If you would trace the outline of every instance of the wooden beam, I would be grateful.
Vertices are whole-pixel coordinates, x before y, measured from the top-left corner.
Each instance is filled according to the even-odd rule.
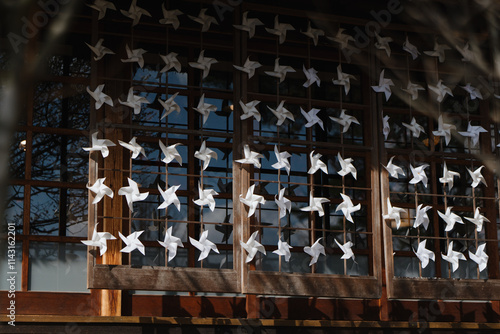
[[[347,298],[380,298],[381,294],[381,288],[378,279],[373,277],[350,277],[321,274],[306,274],[275,272],[250,271],[248,293],[274,295],[307,296],[317,296]]]
[[[430,299],[457,300],[477,300],[486,295],[491,300],[500,300],[500,282],[497,280],[484,280],[480,279],[476,280],[466,279],[457,280],[449,279],[429,279],[407,278],[398,278],[394,277],[392,280],[392,287],[388,293],[388,298],[407,298]]]
[[[107,289],[177,291],[202,292],[223,292],[240,293],[240,288],[237,273],[233,270],[197,268],[157,267],[134,267],[126,265],[115,266],[101,265],[96,265],[93,270],[93,288]]]

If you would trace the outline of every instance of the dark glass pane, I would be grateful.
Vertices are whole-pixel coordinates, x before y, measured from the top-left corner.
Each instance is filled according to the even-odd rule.
[[[32,179],[39,180],[70,182],[87,182],[88,174],[88,153],[81,149],[90,145],[87,138],[82,137],[66,136],[47,134],[36,134],[33,136],[32,165]]]
[[[25,176],[25,164],[27,144],[26,133],[16,132],[14,136],[11,146],[10,153],[10,177],[14,179],[23,179]]]
[[[30,221],[30,233],[36,235],[84,236],[87,236],[87,206],[88,202],[87,197],[88,194],[86,189],[57,188],[32,187],[31,196]]]
[[[9,225],[15,225],[16,233],[20,234],[23,233],[24,201],[24,186],[12,185],[8,187],[7,194],[7,206],[4,213],[6,226],[5,224],[5,229]]]

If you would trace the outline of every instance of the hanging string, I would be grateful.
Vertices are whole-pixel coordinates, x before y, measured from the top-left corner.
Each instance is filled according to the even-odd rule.
[[[169,97],[168,93],[169,87],[169,69],[165,74],[165,81],[166,90],[165,92],[167,101]],[[166,25],[166,57],[169,53],[169,27],[170,26]],[[165,167],[165,185],[167,190],[170,187],[168,182],[169,178],[168,168],[168,164],[166,162]],[[166,146],[168,147],[169,138],[168,127],[169,122],[168,118],[168,114],[166,117],[166,125],[165,129],[166,139]],[[165,234],[168,228],[168,205],[165,209]],[[167,254],[169,249],[165,248],[165,266],[168,267],[168,257]],[[159,235],[161,236],[162,232],[159,228]],[[166,4],[168,7],[168,0]],[[161,118],[160,120],[160,127],[161,125]]]
[[[203,214],[204,206],[200,206],[200,236],[204,231]],[[204,175],[203,162],[201,163],[202,165],[200,171],[200,179],[201,189],[204,190]],[[201,120],[200,143],[203,143],[204,139],[204,133],[203,135],[204,128],[203,117]],[[200,99],[202,95],[203,97],[203,71],[201,71],[200,76],[200,94],[201,92]],[[200,32],[200,54],[203,50],[203,28]],[[200,265],[202,269],[203,267],[203,260],[201,260]],[[202,8],[202,7],[201,3],[200,6],[200,12]]]
[[[418,213],[418,207],[419,203],[417,186],[415,184],[414,190],[415,212]],[[412,105],[413,98],[411,94],[409,94],[408,99],[410,122],[413,118],[413,114]],[[411,79],[409,67],[409,55],[407,52],[406,57],[406,63],[407,77],[408,83],[411,82]],[[415,145],[412,131],[410,131],[410,143],[412,151],[414,150],[414,145]],[[420,229],[421,228],[417,227],[417,246],[420,242]],[[419,273],[419,277],[422,277],[422,267],[420,261],[418,267]],[[411,161],[410,162],[415,165],[414,157],[412,154],[410,157]],[[408,222],[411,224],[410,218],[408,216]],[[408,35],[406,32],[406,40],[408,40]],[[429,146],[430,144],[430,136],[429,138]],[[409,225],[409,230],[411,227]],[[411,242],[410,247],[411,249]]]
[[[472,150],[472,137],[468,137],[467,142],[468,152],[470,156],[470,163],[471,169],[473,172],[474,168]],[[465,98],[465,102],[467,118],[467,124],[469,124],[470,120],[469,102],[470,94],[466,94]],[[475,214],[476,207],[476,203],[475,188],[472,188],[473,213]],[[475,240],[474,242],[477,250],[478,244],[478,235],[477,228],[474,228],[474,234]],[[464,79],[466,85],[467,83],[467,67],[465,62],[463,62],[464,72]],[[476,275],[478,279],[480,276],[479,265],[478,264],[476,271]],[[468,271],[468,266],[467,269]]]
[[[344,139],[343,126],[339,124],[340,130],[341,155],[343,159],[345,158]],[[343,234],[342,232],[343,240],[344,245],[347,241],[347,235],[346,218],[343,214],[342,221],[342,226]],[[343,86],[339,84],[339,100],[340,111],[342,114],[343,106]],[[342,193],[346,195],[345,177],[341,175]],[[343,259],[343,265],[344,275],[347,275],[347,259]],[[342,64],[342,57],[341,50],[342,49],[338,48],[338,52],[339,66],[343,65]],[[340,23],[339,25],[339,31],[340,29]]]
[[[280,79],[276,77],[276,106],[278,106],[280,102],[279,103],[280,93]],[[278,238],[280,241],[282,228],[281,223],[281,209],[278,205]],[[280,126],[277,125],[277,143],[280,153],[281,151],[280,130]],[[278,171],[278,196],[281,189],[281,167]],[[276,59],[279,58],[279,36],[276,39]],[[282,257],[279,255],[278,259],[279,273],[282,269]],[[289,233],[289,240],[291,237],[291,233]],[[291,225],[287,227],[290,229]],[[290,240],[286,241],[290,243]],[[285,212],[286,214],[286,207]]]
[[[446,211],[448,207],[447,198],[448,195],[446,191],[445,184],[443,186],[444,209],[446,213]],[[436,57],[434,60],[436,71],[435,70],[436,76],[436,80],[438,83],[439,79],[439,69],[438,60]],[[440,142],[439,142],[442,158],[443,166],[445,161],[444,158],[444,148],[443,141],[440,137]],[[446,239],[446,248],[447,252],[450,246],[450,235],[449,231],[445,231]],[[438,117],[443,117],[441,110],[441,102],[438,102]],[[450,265],[448,265],[447,268],[448,273],[448,277],[451,278],[452,271],[451,270]],[[430,144],[431,146],[430,140],[429,142],[429,147],[431,147]],[[433,141],[432,145],[434,145]]]

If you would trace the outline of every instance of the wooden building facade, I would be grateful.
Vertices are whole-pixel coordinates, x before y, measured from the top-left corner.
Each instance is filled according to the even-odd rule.
[[[10,156],[11,174],[4,231],[15,231],[15,244],[2,240],[2,281],[0,285],[0,316],[8,323],[11,301],[15,302],[15,326],[2,325],[1,332],[142,333],[308,332],[371,333],[494,333],[500,329],[499,188],[500,125],[498,43],[495,27],[500,17],[498,3],[485,1],[462,1],[458,7],[447,1],[308,2],[222,1],[136,1],[100,8],[105,2],[83,1],[72,16],[66,35],[44,60],[44,74],[26,88],[22,118],[16,128]],[[35,26],[41,16],[57,18],[66,1],[39,1],[25,21]],[[26,42],[25,64],[36,61],[51,32],[49,23]],[[243,246],[255,231],[265,251],[249,259]],[[106,241],[107,250],[82,244],[97,232],[109,232],[115,239]],[[130,184],[135,181],[146,199],[129,203],[120,189]],[[137,233],[145,251],[122,252],[125,244],[120,237]],[[205,233],[218,250],[204,258],[194,245]],[[161,193],[174,185],[180,206],[158,209],[165,199]],[[2,71],[8,71],[12,36],[6,31],[2,51]],[[181,239],[174,258],[161,243],[168,232]],[[114,142],[107,153],[89,150],[93,136]],[[101,198],[88,188],[101,179],[115,194]],[[262,202],[252,210],[241,201],[250,189]],[[136,157],[120,143],[134,139],[145,150]],[[258,163],[241,163],[246,147],[261,155]],[[100,86],[112,103],[97,103],[92,95]],[[168,161],[163,147],[174,146],[179,156]],[[215,202],[198,203],[209,189]],[[290,201],[290,209],[279,207],[280,194]],[[314,245],[321,251],[315,262],[308,253]],[[279,165],[278,157],[285,151],[289,164]],[[289,258],[276,250],[286,242]],[[204,160],[203,148],[210,148],[212,159]],[[341,211],[352,200],[352,215]],[[127,101],[143,98],[136,109]],[[389,162],[402,168],[392,175]],[[314,199],[325,199],[314,209]]]

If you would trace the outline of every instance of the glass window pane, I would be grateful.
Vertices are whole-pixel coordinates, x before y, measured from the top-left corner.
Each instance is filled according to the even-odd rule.
[[[22,241],[16,241],[14,247],[9,247],[9,240],[6,238],[0,238],[0,258],[2,259],[0,262],[0,290],[10,290],[11,283],[13,283],[17,292],[21,289],[22,271]],[[12,276],[16,276],[14,280],[8,281]]]
[[[35,134],[33,137],[32,162],[32,179],[37,180],[86,183],[88,178],[88,153],[82,150],[82,147],[87,147],[89,143],[87,138],[83,137],[67,136],[48,134]]]
[[[30,223],[30,233],[36,235],[84,236],[87,236],[87,209],[88,203],[87,196],[88,194],[86,189],[57,188],[32,187],[31,194]]]
[[[7,194],[7,206],[5,212],[4,211],[6,225],[12,224],[16,226],[16,233],[23,233],[23,221],[24,213],[23,215],[24,205],[24,186],[17,186],[13,185],[8,187]]]
[[[87,272],[87,246],[80,243],[60,243],[38,242],[31,242],[29,252],[30,261],[29,264],[29,290],[36,291],[64,291],[87,292],[86,286]]]
[[[12,179],[25,179],[25,164],[27,144],[26,133],[22,132],[17,132],[14,136],[11,147],[10,152],[10,156],[9,160],[10,164],[10,172],[9,174]]]

